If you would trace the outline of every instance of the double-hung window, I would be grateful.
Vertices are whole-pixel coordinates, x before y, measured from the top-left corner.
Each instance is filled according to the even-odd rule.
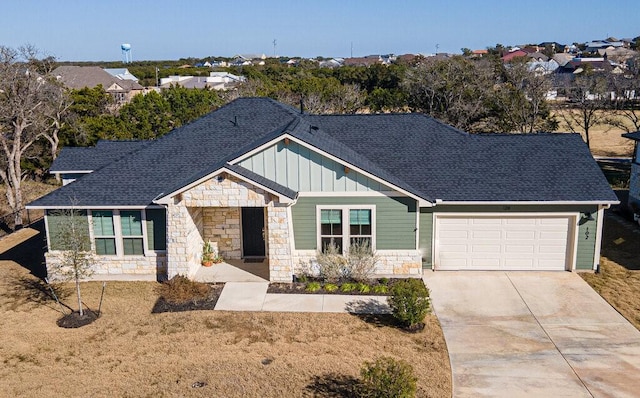
[[[374,206],[323,206],[318,208],[318,224],[319,228],[318,241],[318,248],[324,252],[330,245],[335,245],[339,252],[343,253],[347,251],[351,245],[358,243],[362,244],[366,242],[372,249],[375,245],[374,226],[375,209]]]
[[[101,210],[102,211],[92,211],[93,228],[96,254],[101,255],[116,255],[116,240],[115,233],[113,212],[109,210],[105,211]]]
[[[123,249],[124,255],[144,255],[143,244],[142,220],[141,211],[135,210],[131,211],[127,210],[127,211],[122,210],[120,213],[120,221],[121,225]]]

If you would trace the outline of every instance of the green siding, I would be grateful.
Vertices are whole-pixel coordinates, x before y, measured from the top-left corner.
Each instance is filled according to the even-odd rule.
[[[421,209],[419,221],[419,231],[418,229],[419,237],[419,249],[422,255],[422,262],[423,268],[432,268],[432,251],[433,229],[433,214],[425,212]]]
[[[350,206],[365,205],[376,205],[376,248],[380,250],[405,249],[415,249],[416,233],[416,201],[406,197],[300,197],[292,208],[292,212],[295,246],[299,250],[317,250],[316,205],[346,205]]]
[[[577,252],[576,269],[585,270],[589,270],[593,269],[597,228],[597,214],[595,211],[591,216],[595,219],[592,221],[588,221],[579,226],[578,231],[578,239]]]
[[[62,237],[65,224],[68,225],[71,214],[69,210],[62,210],[58,211],[54,210],[47,210],[47,215],[46,219],[47,223],[47,229],[49,234],[50,250],[63,250],[65,249]],[[80,210],[75,210],[76,214],[79,219],[79,225],[81,230],[85,233],[87,238],[86,241],[89,242],[89,225],[86,211]]]
[[[303,192],[358,192],[392,190],[354,170],[346,172],[344,166],[333,160],[323,156],[295,142],[290,142],[287,146],[283,140],[240,162],[239,165],[293,190]]]

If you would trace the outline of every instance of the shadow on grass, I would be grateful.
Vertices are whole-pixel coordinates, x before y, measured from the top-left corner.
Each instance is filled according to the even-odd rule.
[[[66,311],[74,311],[71,307],[64,302],[67,299],[72,295],[73,291],[70,287],[64,286],[61,284],[47,284],[43,280],[34,278],[33,276],[24,275],[14,277],[11,284],[12,289],[5,294],[13,300],[13,307],[17,308],[29,303],[45,306],[62,313],[66,313]]]
[[[638,249],[640,246],[640,228],[637,223],[614,212],[607,210],[604,224],[601,254],[605,257],[624,267],[629,270],[640,270],[640,258],[638,255]]]
[[[33,275],[43,280],[47,275],[45,263],[45,252],[46,245],[44,231],[44,221],[40,220],[30,225],[30,228],[37,230],[38,234],[8,250],[0,254],[0,260],[13,261],[29,271]]]
[[[334,373],[329,373],[321,376],[315,376],[312,381],[305,388],[305,390],[312,393],[314,397],[358,397],[361,389],[361,381],[351,376],[342,375]]]

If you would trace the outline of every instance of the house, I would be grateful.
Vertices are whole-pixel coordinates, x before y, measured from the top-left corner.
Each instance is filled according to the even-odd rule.
[[[129,80],[133,81],[137,83],[140,80],[127,69],[129,68],[104,68],[103,70],[115,77],[121,80]]]
[[[160,78],[160,88],[168,88],[172,85],[176,85],[192,89],[201,89],[206,88],[214,90],[227,90],[235,87],[239,84],[246,81],[245,76],[239,76],[226,72],[210,72],[210,76],[206,77],[186,76],[172,75],[166,78]]]
[[[86,171],[80,178],[29,204],[28,209],[45,209],[49,267],[60,261],[63,248],[56,233],[61,221],[59,209],[78,208],[87,218],[87,232],[98,255],[96,277],[107,279],[128,275],[139,278],[172,277],[178,274],[193,276],[199,268],[203,242],[212,241],[225,259],[267,258],[271,281],[287,281],[314,261],[318,251],[333,243],[345,252],[353,242],[369,242],[378,255],[377,275],[420,275],[426,270],[594,270],[598,267],[604,208],[619,203],[579,134],[468,134],[422,114],[312,115],[267,98],[240,98],[156,140],[148,142],[102,166],[84,164],[85,153],[62,152],[52,169],[70,174]]]
[[[636,132],[624,134],[622,136],[634,141],[634,148],[631,167],[629,185],[629,194],[628,205],[634,214],[634,218],[640,225],[640,143],[640,131]]]
[[[67,65],[58,67],[52,71],[52,75],[66,87],[72,89],[93,88],[102,85],[106,92],[113,96],[116,105],[121,105],[131,100],[136,95],[144,92],[144,87],[133,80],[126,79],[122,79],[113,75],[99,67],[93,66],[72,66]]]

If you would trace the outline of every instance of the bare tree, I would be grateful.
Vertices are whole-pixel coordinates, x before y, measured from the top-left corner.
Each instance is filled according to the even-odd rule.
[[[569,103],[561,108],[559,114],[561,118],[572,132],[579,133],[584,133],[586,144],[590,149],[590,132],[593,127],[605,124],[607,120],[605,115],[602,111],[606,109],[611,100],[611,91],[606,77],[603,73],[598,73],[588,70],[586,70],[576,75],[572,82],[568,82],[565,88]]]
[[[494,102],[498,117],[495,123],[504,131],[524,133],[531,133],[541,131],[553,131],[557,125],[555,121],[550,115],[550,110],[546,98],[548,93],[551,89],[551,81],[544,75],[530,70],[525,58],[513,61],[501,68],[502,81],[495,86],[496,94],[494,98]]]
[[[81,293],[80,282],[93,274],[94,253],[91,249],[91,243],[89,233],[89,225],[86,213],[73,208],[68,210],[62,210],[53,215],[58,219],[58,228],[56,236],[58,248],[62,252],[60,262],[55,264],[51,269],[55,277],[68,281],[74,281],[75,285],[79,315],[83,317],[84,313]]]
[[[636,55],[629,63],[630,67],[624,74],[613,75],[611,81],[612,85],[612,89],[615,93],[615,98],[612,102],[613,117],[607,118],[607,123],[626,132],[634,132],[640,130],[640,55]]]
[[[50,138],[52,123],[59,108],[55,105],[58,91],[62,89],[51,82],[49,74],[52,63],[52,58],[38,59],[36,50],[31,45],[16,49],[0,46],[0,152],[0,177],[6,188],[7,203],[15,214],[15,225],[22,225],[22,210],[24,206],[21,187],[22,173],[21,160],[28,149],[38,140],[43,137]]]
[[[402,85],[407,93],[410,108],[421,111],[463,130],[470,131],[488,131],[493,130],[493,126],[486,126],[489,113],[488,100],[493,94],[493,87],[496,82],[493,64],[486,60],[471,60],[458,55],[447,59],[426,59],[414,68],[408,70]]]

